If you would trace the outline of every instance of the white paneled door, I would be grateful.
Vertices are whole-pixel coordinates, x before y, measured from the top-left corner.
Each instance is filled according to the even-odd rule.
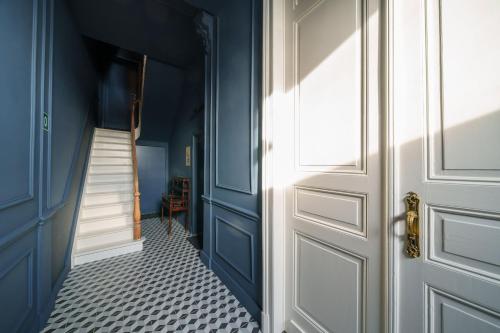
[[[393,2],[394,33],[393,48],[393,97],[395,153],[394,173],[394,217],[394,269],[396,276],[393,296],[394,312],[394,332],[411,333],[429,332],[442,333],[500,333],[500,0],[407,0]],[[417,201],[405,205],[409,192],[415,192]]]
[[[279,127],[286,127],[288,167],[281,170],[285,183],[286,241],[285,280],[286,332],[331,332],[348,333],[381,331],[383,307],[383,295],[382,210],[382,185],[380,112],[380,47],[379,0],[285,0],[284,48],[286,104],[286,114]]]

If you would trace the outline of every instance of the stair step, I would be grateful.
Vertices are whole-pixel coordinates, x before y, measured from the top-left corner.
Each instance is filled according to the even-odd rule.
[[[112,243],[105,246],[92,247],[81,250],[77,250],[73,258],[73,262],[74,266],[98,260],[100,260],[120,255],[141,251],[143,247],[144,238],[139,240],[116,242]]]
[[[133,189],[133,184],[131,183],[125,183],[119,182],[121,183],[108,183],[90,184],[86,184],[86,194],[98,193],[121,192],[125,192],[132,193]]]
[[[93,193],[87,193],[84,197],[84,205],[87,206],[103,204],[111,204],[127,202],[133,202],[133,197],[132,192],[126,191],[128,192],[115,192]]]
[[[127,158],[131,159],[131,152],[130,150],[126,151],[125,150],[105,149],[94,149],[93,147],[92,152],[92,156],[99,157],[118,157]]]
[[[130,132],[126,131],[111,130],[109,129],[96,128],[96,137],[109,137],[122,138],[126,138],[130,139]]]
[[[104,232],[109,229],[114,228],[133,227],[133,217],[130,215],[117,215],[112,217],[104,218],[86,219],[80,221],[79,228],[78,232],[84,234],[94,232]]]
[[[123,166],[128,165],[132,166],[132,159],[130,158],[114,157],[107,157],[93,156],[91,159],[91,165],[92,167],[96,165],[110,166],[119,165]]]
[[[81,215],[82,219],[103,217],[112,216],[120,214],[125,214],[127,215],[133,213],[133,206],[131,201],[126,203],[107,204],[84,206]]]
[[[118,182],[129,183],[133,181],[133,176],[131,173],[125,174],[95,174],[91,173],[88,177],[87,182],[89,184],[97,184],[114,182]]]
[[[120,242],[133,241],[133,227],[122,227],[120,228],[116,228],[110,229],[105,232],[94,232],[87,234],[79,234],[77,241],[77,251],[84,250],[82,251],[96,250],[99,248],[107,247],[111,244]]]
[[[96,149],[103,149],[118,150],[129,151],[131,150],[131,146],[130,143],[117,143],[99,142],[95,142],[93,146],[95,150]]]
[[[89,173],[92,174],[113,174],[132,173],[133,169],[131,165],[91,165],[89,169]]]
[[[108,143],[121,144],[125,144],[129,145],[131,144],[129,136],[128,138],[115,137],[111,136],[96,136],[94,142],[97,143]]]

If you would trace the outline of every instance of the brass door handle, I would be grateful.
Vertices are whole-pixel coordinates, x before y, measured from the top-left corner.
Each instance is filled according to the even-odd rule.
[[[419,204],[420,200],[417,194],[413,192],[409,192],[405,198],[406,208],[406,252],[411,258],[416,258],[420,256],[419,233]]]

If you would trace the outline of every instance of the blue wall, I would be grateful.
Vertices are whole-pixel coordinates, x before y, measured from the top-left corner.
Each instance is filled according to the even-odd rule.
[[[191,166],[185,166],[185,152],[186,146],[192,146],[192,136],[195,134],[203,135],[204,107],[203,109],[204,99],[203,68],[193,68],[185,71],[185,78],[183,86],[182,97],[180,105],[173,120],[173,124],[172,133],[169,141],[170,147],[170,168],[171,176],[176,176],[191,177]]]
[[[262,278],[260,196],[259,185],[259,121],[261,69],[260,65],[261,51],[261,0],[228,1],[220,0],[207,1],[199,0],[190,0],[192,4],[206,10],[210,15],[203,16],[201,27],[211,37],[207,42],[206,66],[209,70],[205,77],[209,90],[205,98],[206,111],[205,118],[205,164],[206,168],[204,190],[204,234],[202,259],[225,283],[256,319],[260,321]]]
[[[168,157],[168,144],[160,142],[153,142],[141,140],[137,142],[138,178],[139,176],[139,190],[141,194],[141,213],[144,215],[160,213],[161,201],[161,195],[167,191]]]
[[[201,53],[201,49],[192,20],[197,10],[182,0],[155,1],[133,0],[108,1],[98,0],[68,0],[77,18],[82,33],[89,37],[141,54],[146,54],[150,57],[179,67],[186,68],[194,61],[197,55]]]
[[[0,332],[35,331],[45,324],[57,292],[69,268],[69,252],[82,181],[82,173],[87,159],[96,102],[97,79],[91,58],[81,37],[77,31],[64,1],[17,0],[0,2],[0,101],[0,119],[4,125],[0,135],[2,146],[0,150],[0,244]],[[48,131],[42,130],[43,112],[48,114]]]
[[[199,162],[198,167],[203,168],[203,161],[194,161],[193,135],[197,135],[203,138],[204,124],[204,79],[203,66],[198,66],[194,66],[184,71],[184,78],[182,93],[182,97],[177,111],[174,116],[173,121],[172,131],[169,142],[170,152],[170,177],[179,176],[191,178],[192,184],[192,190],[190,204],[190,232],[194,235],[202,233],[203,227],[199,218],[198,205],[202,203],[199,191],[196,191],[197,186],[204,186],[198,183],[197,177],[193,177],[193,170],[194,162]],[[186,166],[185,155],[187,146],[191,146],[191,166]],[[184,216],[184,213],[178,214]],[[195,190],[198,194],[194,194]]]
[[[133,94],[137,94],[137,65],[129,62],[115,60],[111,62],[103,75],[105,76],[101,79],[101,94],[100,98],[101,104],[101,122],[100,127],[125,131],[130,131],[130,120],[131,104],[133,100]]]
[[[183,69],[152,59],[148,59],[147,62],[144,89],[144,103],[142,113],[142,122],[141,139],[153,141],[168,142],[172,133],[176,113],[178,112],[182,105],[183,89],[185,75]]]

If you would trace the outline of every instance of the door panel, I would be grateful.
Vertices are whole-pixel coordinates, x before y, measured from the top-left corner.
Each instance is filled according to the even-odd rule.
[[[427,74],[428,129],[429,171],[431,179],[437,179],[462,181],[500,181],[500,151],[494,143],[500,142],[500,132],[497,127],[500,122],[500,78],[498,74],[500,70],[500,45],[497,34],[500,29],[498,1],[492,0],[482,0],[478,2],[445,0],[447,1],[428,1],[425,16],[427,48],[422,50],[427,62],[426,70]]]
[[[295,255],[295,293],[294,306],[301,315],[317,326],[332,332],[359,332],[363,321],[364,312],[363,305],[365,301],[364,296],[365,285],[363,280],[365,264],[365,258],[353,255],[351,252],[342,250],[296,232],[294,243]],[[342,300],[342,302],[332,302],[332,300]],[[317,288],[323,285],[327,288]]]
[[[394,132],[396,145],[395,154],[395,215],[402,218],[395,221],[396,287],[396,332],[499,332],[500,308],[500,170],[500,96],[499,59],[500,3],[494,0],[467,1],[463,0],[394,1]],[[420,229],[421,255],[417,258],[409,258],[405,253],[405,197],[411,190],[420,196]]]
[[[375,0],[309,0],[287,0],[285,8],[285,70],[287,114],[284,122],[288,136],[288,169],[283,171],[286,175],[286,273],[290,278],[285,285],[287,332],[380,332],[383,304],[382,291],[381,214],[382,201],[379,114],[379,37],[380,30],[378,18],[379,2]]]
[[[363,155],[364,145],[364,124],[363,119],[365,112],[362,99],[364,66],[364,37],[362,28],[363,20],[363,4],[361,0],[354,1],[325,1],[311,2],[310,6],[292,7],[292,26],[290,30],[292,37],[293,67],[294,73],[295,117],[297,130],[296,145],[299,169],[306,170],[339,170],[360,172],[364,170],[365,159]],[[332,142],[343,142],[332,146]]]

